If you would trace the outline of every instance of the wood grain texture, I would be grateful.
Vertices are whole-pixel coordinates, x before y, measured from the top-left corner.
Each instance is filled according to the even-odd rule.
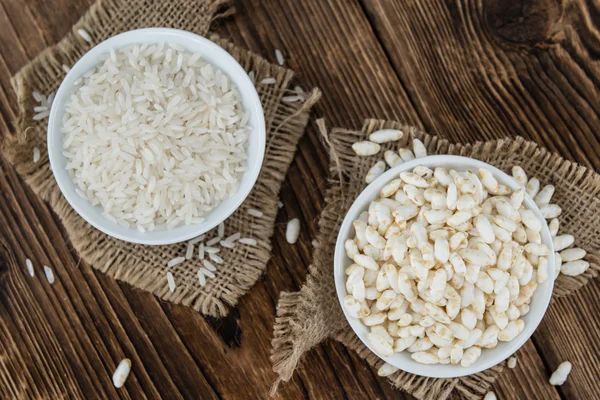
[[[597,4],[580,1],[528,7],[531,3],[520,1],[521,7],[507,7],[500,1],[414,2],[363,0],[234,0],[237,13],[215,27],[217,32],[275,62],[274,49],[282,49],[287,65],[298,72],[298,83],[305,88],[319,86],[325,94],[314,111],[331,125],[358,128],[367,116],[403,120],[451,139],[463,141],[520,134],[583,164],[599,168],[598,123],[598,16]],[[225,319],[214,321],[184,307],[161,302],[153,296],[117,282],[81,263],[67,242],[57,217],[21,182],[10,165],[0,157],[0,236],[16,259],[11,263],[5,252],[0,258],[0,398],[266,398],[274,377],[269,359],[274,310],[280,292],[297,290],[306,277],[328,172],[327,156],[311,124],[280,193],[284,206],[277,218],[272,260],[264,277]],[[493,388],[501,399],[600,398],[599,372],[600,286],[596,280],[575,295],[555,302],[536,335],[520,352],[518,367],[502,376]],[[59,40],[90,4],[92,0],[0,0],[0,135],[10,131],[15,109],[9,77],[43,48]],[[311,351],[291,381],[281,387],[278,396],[285,399],[308,398],[322,399],[411,398],[397,391],[352,352],[333,340]],[[133,372],[123,389],[116,390],[111,383],[112,370],[124,356],[133,359]],[[548,375],[566,358],[575,365],[567,384],[557,389],[547,384]],[[303,226],[299,242],[291,247],[285,240],[285,223],[298,216]],[[53,267],[57,278],[52,286],[44,279],[43,264]],[[26,256],[34,260],[36,277],[30,278],[23,265]]]

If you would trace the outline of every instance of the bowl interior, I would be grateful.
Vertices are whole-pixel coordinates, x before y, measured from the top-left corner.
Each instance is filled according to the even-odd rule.
[[[468,367],[448,364],[425,365],[418,363],[411,359],[409,352],[395,353],[391,357],[386,357],[379,354],[371,347],[367,338],[368,327],[359,320],[348,315],[343,304],[344,299],[347,294],[345,286],[345,268],[353,262],[345,254],[344,241],[355,236],[352,222],[358,218],[361,212],[367,210],[369,203],[379,197],[379,193],[383,186],[398,175],[402,171],[410,170],[419,165],[423,165],[433,169],[438,166],[459,171],[470,170],[475,171],[479,168],[485,167],[491,170],[499,183],[506,185],[516,191],[520,186],[513,178],[493,166],[474,159],[464,157],[445,155],[435,155],[409,161],[387,171],[363,190],[349,210],[343,222],[337,239],[334,260],[334,272],[337,295],[347,320],[354,331],[365,345],[382,359],[404,371],[419,375],[438,378],[452,378],[476,373],[494,366],[510,356],[524,344],[538,326],[548,306],[554,285],[552,272],[546,282],[539,284],[530,304],[530,312],[523,319],[525,323],[525,328],[516,338],[509,342],[500,342],[495,349],[483,349],[481,356],[474,364]],[[549,230],[545,222],[541,234],[543,243],[549,247],[552,255],[554,250]],[[540,219],[544,220],[538,208],[533,201],[527,194],[524,201],[526,207],[534,212]],[[549,271],[554,271],[555,265],[553,257],[549,257],[548,262]]]
[[[266,134],[262,106],[254,85],[244,70],[234,58],[222,48],[208,39],[189,32],[164,28],[151,28],[126,32],[113,37],[95,46],[74,65],[61,84],[52,106],[48,126],[48,152],[52,170],[63,195],[71,205],[85,220],[104,233],[126,241],[147,244],[168,244],[184,241],[209,231],[232,214],[240,206],[251,190],[259,174],[264,157]],[[126,228],[103,217],[101,207],[95,206],[75,193],[76,188],[69,173],[65,170],[66,160],[62,153],[62,138],[61,127],[66,103],[72,91],[75,81],[100,63],[101,57],[113,49],[118,49],[133,44],[161,42],[175,43],[192,52],[199,52],[205,61],[219,67],[231,80],[239,90],[245,111],[250,113],[249,125],[250,129],[247,147],[247,169],[241,178],[240,184],[235,194],[226,199],[205,216],[205,220],[200,224],[182,225],[170,230],[160,230],[142,233],[135,228]]]

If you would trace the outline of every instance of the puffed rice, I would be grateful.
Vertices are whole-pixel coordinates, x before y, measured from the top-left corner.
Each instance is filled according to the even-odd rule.
[[[125,383],[130,373],[132,364],[131,360],[125,357],[119,364],[115,370],[112,377],[113,385],[117,388],[121,388]]]
[[[551,376],[548,382],[552,385],[557,386],[564,384],[570,373],[572,369],[572,364],[568,361],[566,361],[561,363]]]
[[[529,303],[538,284],[547,281],[549,248],[541,243],[540,232],[544,222],[523,205],[525,188],[512,192],[499,183],[490,171],[482,169],[475,173],[417,167],[411,171],[404,171],[381,188],[380,195],[354,224],[356,236],[344,242],[346,253],[354,262],[347,270],[345,309],[352,317],[361,319],[369,328],[368,338],[375,351],[384,356],[407,350],[415,361],[427,364],[448,363],[470,366],[480,357],[482,348],[495,348],[500,341],[510,341],[523,331],[525,324],[521,317],[529,311]],[[535,177],[528,180],[518,167],[512,171],[544,207],[549,207],[553,191],[550,186],[539,191],[539,182]],[[408,149],[400,149],[400,158],[404,161],[423,155],[419,142],[413,141],[414,154]],[[562,235],[555,240],[568,242]],[[396,158],[387,164],[399,162]]]

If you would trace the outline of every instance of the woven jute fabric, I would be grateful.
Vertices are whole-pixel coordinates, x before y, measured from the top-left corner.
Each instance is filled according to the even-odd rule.
[[[556,188],[552,201],[563,208],[559,233],[570,233],[576,237],[576,245],[587,250],[591,266],[586,273],[578,277],[560,276],[555,283],[554,296],[562,296],[573,292],[598,274],[600,257],[600,176],[592,171],[564,159],[521,138],[499,140],[465,145],[455,144],[396,122],[367,120],[361,131],[334,129],[328,134],[321,120],[319,126],[330,155],[330,179],[323,212],[319,221],[319,231],[314,246],[314,257],[306,282],[298,293],[283,292],[278,303],[273,342],[272,359],[278,379],[272,391],[283,381],[289,380],[305,353],[319,343],[329,338],[334,338],[354,350],[376,368],[384,364],[356,336],[345,319],[335,291],[333,268],[333,251],[341,224],[348,209],[366,185],[364,178],[370,167],[380,158],[385,150],[398,150],[415,137],[424,142],[429,154],[451,154],[476,158],[510,173],[512,166],[520,165],[530,177],[537,176],[543,184],[553,184]],[[447,399],[451,394],[470,399],[482,398],[504,367],[504,363],[477,374],[455,379],[437,379],[418,376],[400,371],[388,377],[392,384],[419,399],[428,400]],[[359,158],[351,149],[351,144],[364,139],[372,132],[384,128],[401,129],[405,134],[401,142],[384,144],[379,155]]]
[[[224,0],[108,0],[95,3],[58,44],[47,49],[21,70],[12,80],[18,99],[19,114],[15,134],[7,137],[3,144],[3,151],[21,176],[39,196],[49,203],[64,225],[71,243],[82,258],[93,267],[115,278],[129,283],[135,287],[152,292],[162,299],[192,307],[205,314],[217,317],[224,316],[243,294],[249,290],[265,270],[271,251],[270,238],[273,232],[279,191],[307,122],[309,110],[321,95],[317,90],[307,93],[305,103],[288,103],[281,101],[284,96],[292,94],[290,87],[294,71],[271,64],[259,56],[241,49],[214,35],[209,38],[226,49],[248,71],[254,71],[256,83],[268,77],[275,78],[276,84],[256,84],[264,111],[267,131],[266,153],[262,169],[255,186],[244,203],[225,223],[225,236],[239,231],[243,237],[256,238],[257,246],[237,246],[233,249],[223,248],[219,254],[224,260],[215,273],[216,277],[208,280],[205,287],[200,286],[197,275],[201,262],[197,257],[169,269],[178,281],[175,293],[170,293],[166,279],[167,264],[173,257],[185,255],[186,243],[164,246],[145,246],[128,243],[110,237],[95,229],[75,213],[61,194],[50,170],[46,148],[47,120],[36,121],[32,119],[35,102],[31,95],[34,90],[46,95],[57,90],[65,74],[61,65],[70,66],[95,44],[124,31],[148,27],[168,27],[181,29],[207,36],[212,21],[234,12]],[[89,44],[77,34],[78,29],[85,29],[93,39]],[[41,150],[41,159],[35,165],[32,161],[32,151],[35,146]],[[260,218],[250,217],[246,211],[251,208],[260,210],[265,214]],[[208,234],[207,238],[215,237],[217,232]]]

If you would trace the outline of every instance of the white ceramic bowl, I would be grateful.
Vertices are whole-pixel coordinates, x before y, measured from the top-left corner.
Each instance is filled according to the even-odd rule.
[[[492,171],[498,182],[507,186],[516,191],[520,186],[513,178],[489,164],[470,158],[447,155],[435,155],[409,161],[387,171],[368,186],[364,190],[357,198],[349,210],[342,224],[337,240],[334,259],[334,274],[338,299],[350,326],[365,345],[382,359],[404,371],[418,375],[437,378],[453,378],[476,373],[494,366],[507,358],[519,349],[533,333],[543,318],[551,297],[553,288],[553,272],[555,268],[554,257],[548,257],[549,278],[546,282],[539,284],[530,304],[530,311],[524,318],[525,328],[516,338],[508,342],[500,342],[495,349],[482,349],[481,357],[470,367],[448,364],[424,365],[412,360],[409,352],[394,353],[391,357],[382,356],[374,350],[367,339],[368,327],[358,319],[349,316],[343,304],[346,295],[345,280],[346,282],[345,268],[353,262],[345,253],[344,244],[346,240],[355,236],[352,224],[363,211],[367,210],[371,201],[379,198],[379,193],[385,184],[397,177],[400,172],[410,170],[419,165],[423,165],[432,169],[439,167],[461,171],[470,170],[475,171],[483,167]],[[549,247],[551,254],[555,252],[547,224],[544,223],[541,234],[542,242]],[[545,221],[536,205],[529,195],[525,195],[524,205],[536,214],[541,220]]]
[[[176,243],[190,239],[209,231],[227,218],[242,204],[254,185],[259,174],[264,157],[266,137],[264,116],[262,106],[254,85],[244,70],[230,54],[212,41],[192,33],[175,29],[159,28],[150,28],[126,32],[115,36],[97,45],[84,55],[71,69],[57,91],[50,113],[48,129],[48,152],[52,170],[61,192],[79,215],[96,228],[113,237],[130,242],[155,245]],[[70,95],[75,81],[85,73],[99,64],[102,56],[107,54],[111,49],[118,49],[133,44],[161,42],[178,44],[189,51],[201,53],[204,60],[218,67],[229,77],[240,93],[244,110],[250,113],[249,125],[250,129],[247,151],[248,157],[246,171],[235,194],[223,201],[207,215],[202,223],[179,226],[170,230],[160,230],[142,233],[135,228],[126,228],[103,217],[101,207],[93,205],[75,193],[76,188],[70,175],[65,169],[66,160],[62,153],[63,138],[61,128],[66,102]]]

